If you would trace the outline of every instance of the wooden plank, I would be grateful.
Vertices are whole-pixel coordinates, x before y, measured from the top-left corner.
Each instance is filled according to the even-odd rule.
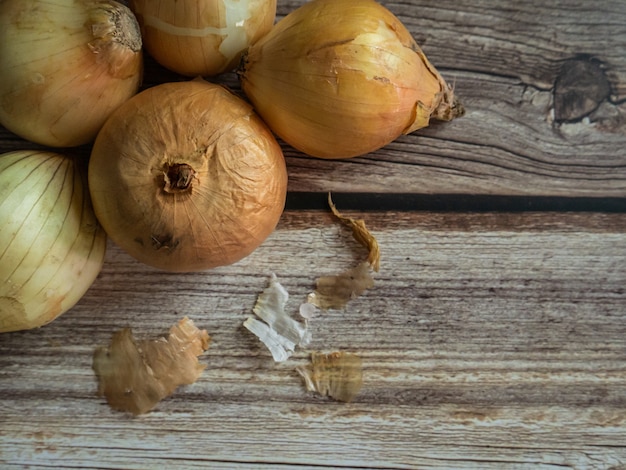
[[[602,0],[591,5],[574,1],[540,2],[535,0],[514,6],[496,1],[462,2],[447,0],[434,4],[420,0],[406,2],[382,2],[405,23],[433,63],[455,87],[467,110],[467,116],[450,123],[436,123],[366,156],[346,161],[326,161],[306,157],[284,144],[289,167],[290,191],[338,191],[550,196],[626,197],[626,13],[621,0]],[[147,59],[145,86],[182,79]],[[567,78],[571,83],[564,89],[573,93],[560,112],[555,111],[555,82]],[[0,151],[33,146],[0,128]],[[302,4],[304,0],[279,1],[279,18]],[[239,91],[236,75],[227,74],[215,79]],[[575,113],[583,104],[571,105],[579,101],[592,103],[588,113],[580,116]],[[603,79],[609,94],[598,97],[593,94]],[[557,115],[575,117],[572,122],[556,122]],[[85,156],[89,153],[88,145],[77,150]]]
[[[554,469],[559,468],[626,469],[626,215],[618,213],[522,213],[352,212],[347,215],[364,217],[381,244],[383,259],[374,287],[342,311],[329,311],[311,321],[314,341],[284,364],[275,364],[264,347],[241,326],[273,271],[291,294],[288,310],[295,312],[320,275],[335,273],[354,265],[365,253],[326,211],[286,211],[276,232],[252,255],[236,264],[203,273],[169,275],[141,265],[110,243],[104,270],[77,307],[41,330],[0,335],[0,468],[217,468]],[[362,158],[331,162],[305,157],[284,144],[292,192],[343,193],[396,194],[445,196],[463,202],[466,195],[479,196],[527,196],[531,198],[624,198],[626,185],[626,11],[621,0],[537,2],[460,1],[388,0],[381,2],[398,15],[463,100],[469,114],[451,123],[433,125]],[[209,365],[197,383],[180,389],[148,415],[134,418],[112,411],[96,393],[96,380],[90,365],[95,346],[106,344],[115,330],[130,325],[140,338],[161,335],[185,313],[212,335],[213,343],[201,360]],[[310,349],[354,351],[363,357],[365,386],[352,404],[340,404],[306,392],[294,368],[306,363]],[[182,78],[146,59],[145,87]],[[0,127],[0,151],[34,147]],[[279,18],[305,0],[279,0]],[[215,79],[239,92],[236,75],[228,74]],[[87,158],[89,145],[73,150]]]
[[[612,133],[601,132],[591,124],[573,124],[556,127],[547,120],[550,93],[531,89],[513,79],[465,74],[462,81],[457,82],[457,90],[469,101],[466,117],[449,123],[441,123],[399,139],[373,154],[346,161],[322,161],[298,155],[286,149],[289,165],[290,189],[294,191],[331,191],[428,193],[506,195],[619,197],[626,196],[626,152],[626,132]]]
[[[342,271],[364,257],[364,251],[326,211],[286,212],[276,232],[251,256],[231,266],[194,274],[167,274],[141,265],[111,244],[102,274],[76,307],[43,329],[0,336],[0,462],[3,467],[141,468],[159,466],[170,468],[234,467],[279,468],[483,468],[487,469],[622,468],[626,463],[626,242],[626,214],[481,213],[347,213],[364,219],[381,244],[382,262],[374,287],[339,311],[329,311],[311,320],[312,343],[283,364],[275,364],[264,347],[241,326],[272,271],[291,294],[287,309],[293,313],[313,287],[316,276]],[[109,409],[97,392],[91,361],[94,348],[107,343],[113,331],[130,325],[140,338],[159,335],[185,313],[212,335],[213,343],[201,360],[209,365],[198,382],[177,391],[149,414],[134,419]],[[293,368],[306,363],[309,350],[352,350],[364,359],[364,387],[353,403],[339,404],[306,392]]]

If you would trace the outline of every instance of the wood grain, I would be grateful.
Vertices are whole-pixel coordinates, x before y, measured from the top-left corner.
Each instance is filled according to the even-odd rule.
[[[140,265],[111,244],[104,270],[89,292],[74,309],[41,330],[7,334],[0,337],[0,460],[6,468],[18,463],[41,469],[47,466],[99,468],[184,468],[252,466],[274,468],[558,468],[624,468],[626,453],[623,440],[626,418],[626,217],[622,214],[504,214],[370,213],[366,220],[382,247],[382,263],[374,288],[352,301],[344,311],[329,311],[311,321],[313,340],[309,350],[347,350],[360,354],[364,363],[364,387],[353,403],[339,404],[306,392],[294,368],[307,362],[307,349],[280,365],[241,325],[273,271],[291,294],[288,309],[294,313],[319,276],[348,268],[365,255],[346,230],[326,212],[286,212],[277,231],[253,255],[237,264],[200,274],[170,275]],[[91,359],[95,346],[106,344],[115,330],[129,325],[140,338],[164,334],[171,323],[186,313],[212,335],[213,343],[201,360],[209,365],[199,381],[162,402],[153,413],[134,419],[110,409],[97,394]]]
[[[288,162],[290,195],[322,199],[327,191],[354,196],[349,216],[364,218],[381,245],[382,263],[373,288],[340,311],[328,311],[310,321],[314,341],[283,364],[274,364],[269,353],[242,325],[273,272],[291,295],[287,310],[295,313],[319,276],[338,273],[365,258],[364,251],[327,210],[286,210],[276,231],[252,255],[236,264],[202,273],[168,274],[139,264],[110,242],[102,274],[77,306],[42,329],[0,335],[0,467],[9,469],[84,468],[129,469],[259,468],[277,469],[561,469],[626,470],[626,215],[623,210],[626,193],[626,14],[622,0],[539,2],[388,0],[382,2],[405,23],[435,66],[453,84],[469,113],[451,123],[436,123],[368,155],[340,162],[309,158],[282,144]],[[212,347],[200,359],[208,365],[198,383],[182,388],[147,415],[134,418],[111,410],[99,396],[91,362],[95,347],[107,344],[115,330],[128,326],[142,339],[162,335],[184,314],[211,333]],[[364,361],[364,387],[353,403],[338,403],[307,392],[294,368],[307,362],[310,349],[355,351]],[[147,58],[144,87],[183,79]],[[399,200],[418,201],[422,197],[443,198],[466,212],[432,212]],[[0,128],[0,151],[38,147]],[[405,211],[373,211],[369,203],[382,193],[389,208],[402,207]],[[278,0],[279,18],[305,1]],[[235,73],[214,79],[240,93]],[[67,151],[89,157],[89,145]],[[516,195],[525,203],[507,204]]]

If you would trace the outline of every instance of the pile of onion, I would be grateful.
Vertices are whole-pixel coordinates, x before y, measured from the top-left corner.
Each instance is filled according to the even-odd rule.
[[[373,0],[311,0],[274,25],[277,0],[129,0],[130,9],[114,0],[0,0],[0,125],[30,141],[52,147],[68,147],[93,142],[87,175],[75,159],[47,151],[14,152],[0,156],[0,333],[41,326],[71,308],[93,283],[103,264],[107,234],[119,247],[144,264],[171,272],[200,271],[237,262],[254,251],[273,232],[283,212],[287,189],[286,164],[275,134],[303,153],[320,158],[349,158],[377,150],[402,135],[429,125],[430,119],[451,120],[465,113],[450,87],[426,57],[404,25],[391,12]],[[148,51],[160,64],[184,76],[215,75],[236,69],[249,103],[225,88],[199,79],[157,85],[137,94],[142,78],[142,37]]]
[[[75,305],[92,284],[102,268],[106,246],[106,235],[98,223],[93,212],[87,187],[86,168],[78,160],[56,153],[41,151],[15,151],[0,156],[0,332],[16,331],[38,327],[50,322]]]
[[[400,136],[427,126],[431,118],[449,120],[463,114],[463,109],[456,100],[452,90],[428,60],[404,25],[388,10],[373,0],[312,0],[289,14],[276,24],[270,32],[250,47],[239,70],[242,88],[264,120],[275,133],[298,150],[313,156],[325,158],[345,158],[357,156],[379,149]]]
[[[102,128],[94,144],[89,165],[89,185],[96,215],[112,240],[127,252],[143,263],[168,271],[198,271],[236,262],[249,254],[260,245],[275,228],[283,211],[286,196],[287,174],[282,150],[271,132],[247,103],[223,87],[197,79],[192,81],[161,84],[137,94],[114,112]]]
[[[210,76],[233,70],[239,62],[242,53],[250,45],[270,30],[273,25],[276,14],[276,0],[130,0],[129,4],[139,21],[146,49],[157,62],[171,70],[187,76]]]
[[[138,90],[142,77],[141,35],[137,21],[128,7],[112,0],[2,0],[0,4],[0,124],[20,136],[33,142],[54,147],[76,146],[92,141],[109,114]]]

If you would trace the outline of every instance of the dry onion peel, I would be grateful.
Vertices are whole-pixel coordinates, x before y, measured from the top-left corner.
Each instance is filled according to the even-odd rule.
[[[195,383],[206,366],[198,362],[198,356],[208,349],[210,338],[206,330],[199,330],[189,318],[185,317],[170,328],[168,337],[150,340],[135,341],[130,328],[124,328],[113,335],[110,346],[97,348],[94,354],[93,367],[99,381],[98,394],[106,397],[108,403],[113,409],[129,412],[136,415],[145,413],[151,410],[163,399],[171,395],[179,386]]]
[[[269,285],[259,296],[253,310],[256,316],[263,321],[251,316],[244,321],[244,327],[257,336],[262,343],[268,348],[276,362],[282,362],[288,359],[294,352],[296,346],[305,346],[311,341],[311,335],[306,322],[303,324],[293,319],[286,313],[285,309],[289,296],[287,291],[278,281],[276,275],[272,274]]]
[[[102,267],[106,248],[106,236],[96,219],[90,201],[85,170],[80,161],[57,153],[42,151],[14,151],[0,156],[0,332],[23,330],[43,326],[74,306],[94,282]]]
[[[374,151],[400,136],[428,125],[431,118],[450,120],[462,115],[464,111],[450,87],[426,57],[404,25],[387,9],[373,0],[312,0],[287,15],[247,51],[239,70],[242,88],[260,114],[274,132],[295,148],[310,155],[325,158],[348,158]]]
[[[370,268],[378,272],[380,265],[380,251],[378,241],[367,228],[364,220],[344,216],[336,207],[329,192],[328,203],[333,214],[344,224],[351,228],[354,239],[369,251],[367,261],[361,262],[356,266],[337,275],[319,277],[316,281],[316,290],[307,296],[307,302],[323,310],[332,309],[343,309],[349,301],[359,296],[366,290],[374,286],[374,281],[370,272]]]
[[[355,354],[343,352],[324,353],[320,352],[311,352],[311,363],[305,366],[297,367],[296,370],[303,379],[307,390],[316,392],[324,396],[328,396],[338,401],[349,402],[354,399],[362,387],[362,359]]]
[[[287,186],[286,164],[281,149],[274,136],[246,102],[221,86],[198,80],[161,84],[139,93],[116,110],[104,125],[94,144],[89,165],[89,184],[96,215],[113,241],[141,262],[166,271],[198,271],[233,263],[248,255],[260,245],[275,228],[284,208]]]
[[[334,309],[341,309],[345,307],[349,301],[359,296],[366,290],[374,286],[374,281],[370,273],[370,265],[366,262],[361,262],[355,267],[347,270],[337,275],[325,276],[319,277],[316,281],[316,290],[307,296],[307,302],[312,304],[323,310]]]
[[[374,271],[378,272],[380,267],[380,252],[379,245],[376,239],[367,228],[363,219],[355,219],[342,215],[338,210],[332,200],[330,192],[328,195],[328,203],[333,214],[336,217],[343,223],[349,226],[352,230],[354,239],[368,250],[368,262]]]
[[[112,0],[5,0],[0,3],[0,123],[19,136],[34,142],[55,147],[66,147],[84,144],[91,141],[112,111],[137,92],[141,82],[143,68],[140,31],[134,15],[126,6]]]
[[[233,70],[238,63],[242,53],[252,43],[268,32],[273,25],[276,13],[276,0],[130,0],[129,5],[136,15],[141,26],[145,49],[162,65],[178,73],[189,76],[201,76],[214,75]]]

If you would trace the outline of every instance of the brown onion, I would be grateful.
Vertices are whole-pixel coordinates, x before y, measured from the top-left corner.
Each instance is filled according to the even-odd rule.
[[[214,75],[233,70],[239,62],[242,53],[249,45],[268,32],[274,23],[276,12],[276,0],[130,0],[129,4],[139,20],[146,49],[157,62],[178,73],[189,76],[201,76]]]
[[[92,141],[109,114],[122,103],[137,92],[142,78],[143,66],[139,25],[129,8],[113,0],[0,0],[0,123],[19,136],[40,144],[56,147],[76,146]]]
[[[406,28],[389,10],[372,0],[311,0],[279,21],[270,32],[250,47],[239,71],[242,88],[271,129],[292,146],[310,155],[325,158],[347,158],[373,151],[387,144],[404,133],[409,133],[428,125],[431,118],[449,120],[463,114],[463,110],[456,100],[452,91],[415,42]]]
[[[112,240],[141,262],[168,271],[196,271],[233,263],[248,255],[261,244],[274,229],[283,211],[286,194],[287,177],[285,161],[280,147],[269,130],[247,103],[223,87],[200,80],[186,82],[168,83],[150,88],[133,97],[118,109],[104,125],[94,144],[89,165],[89,183],[96,215]]]

